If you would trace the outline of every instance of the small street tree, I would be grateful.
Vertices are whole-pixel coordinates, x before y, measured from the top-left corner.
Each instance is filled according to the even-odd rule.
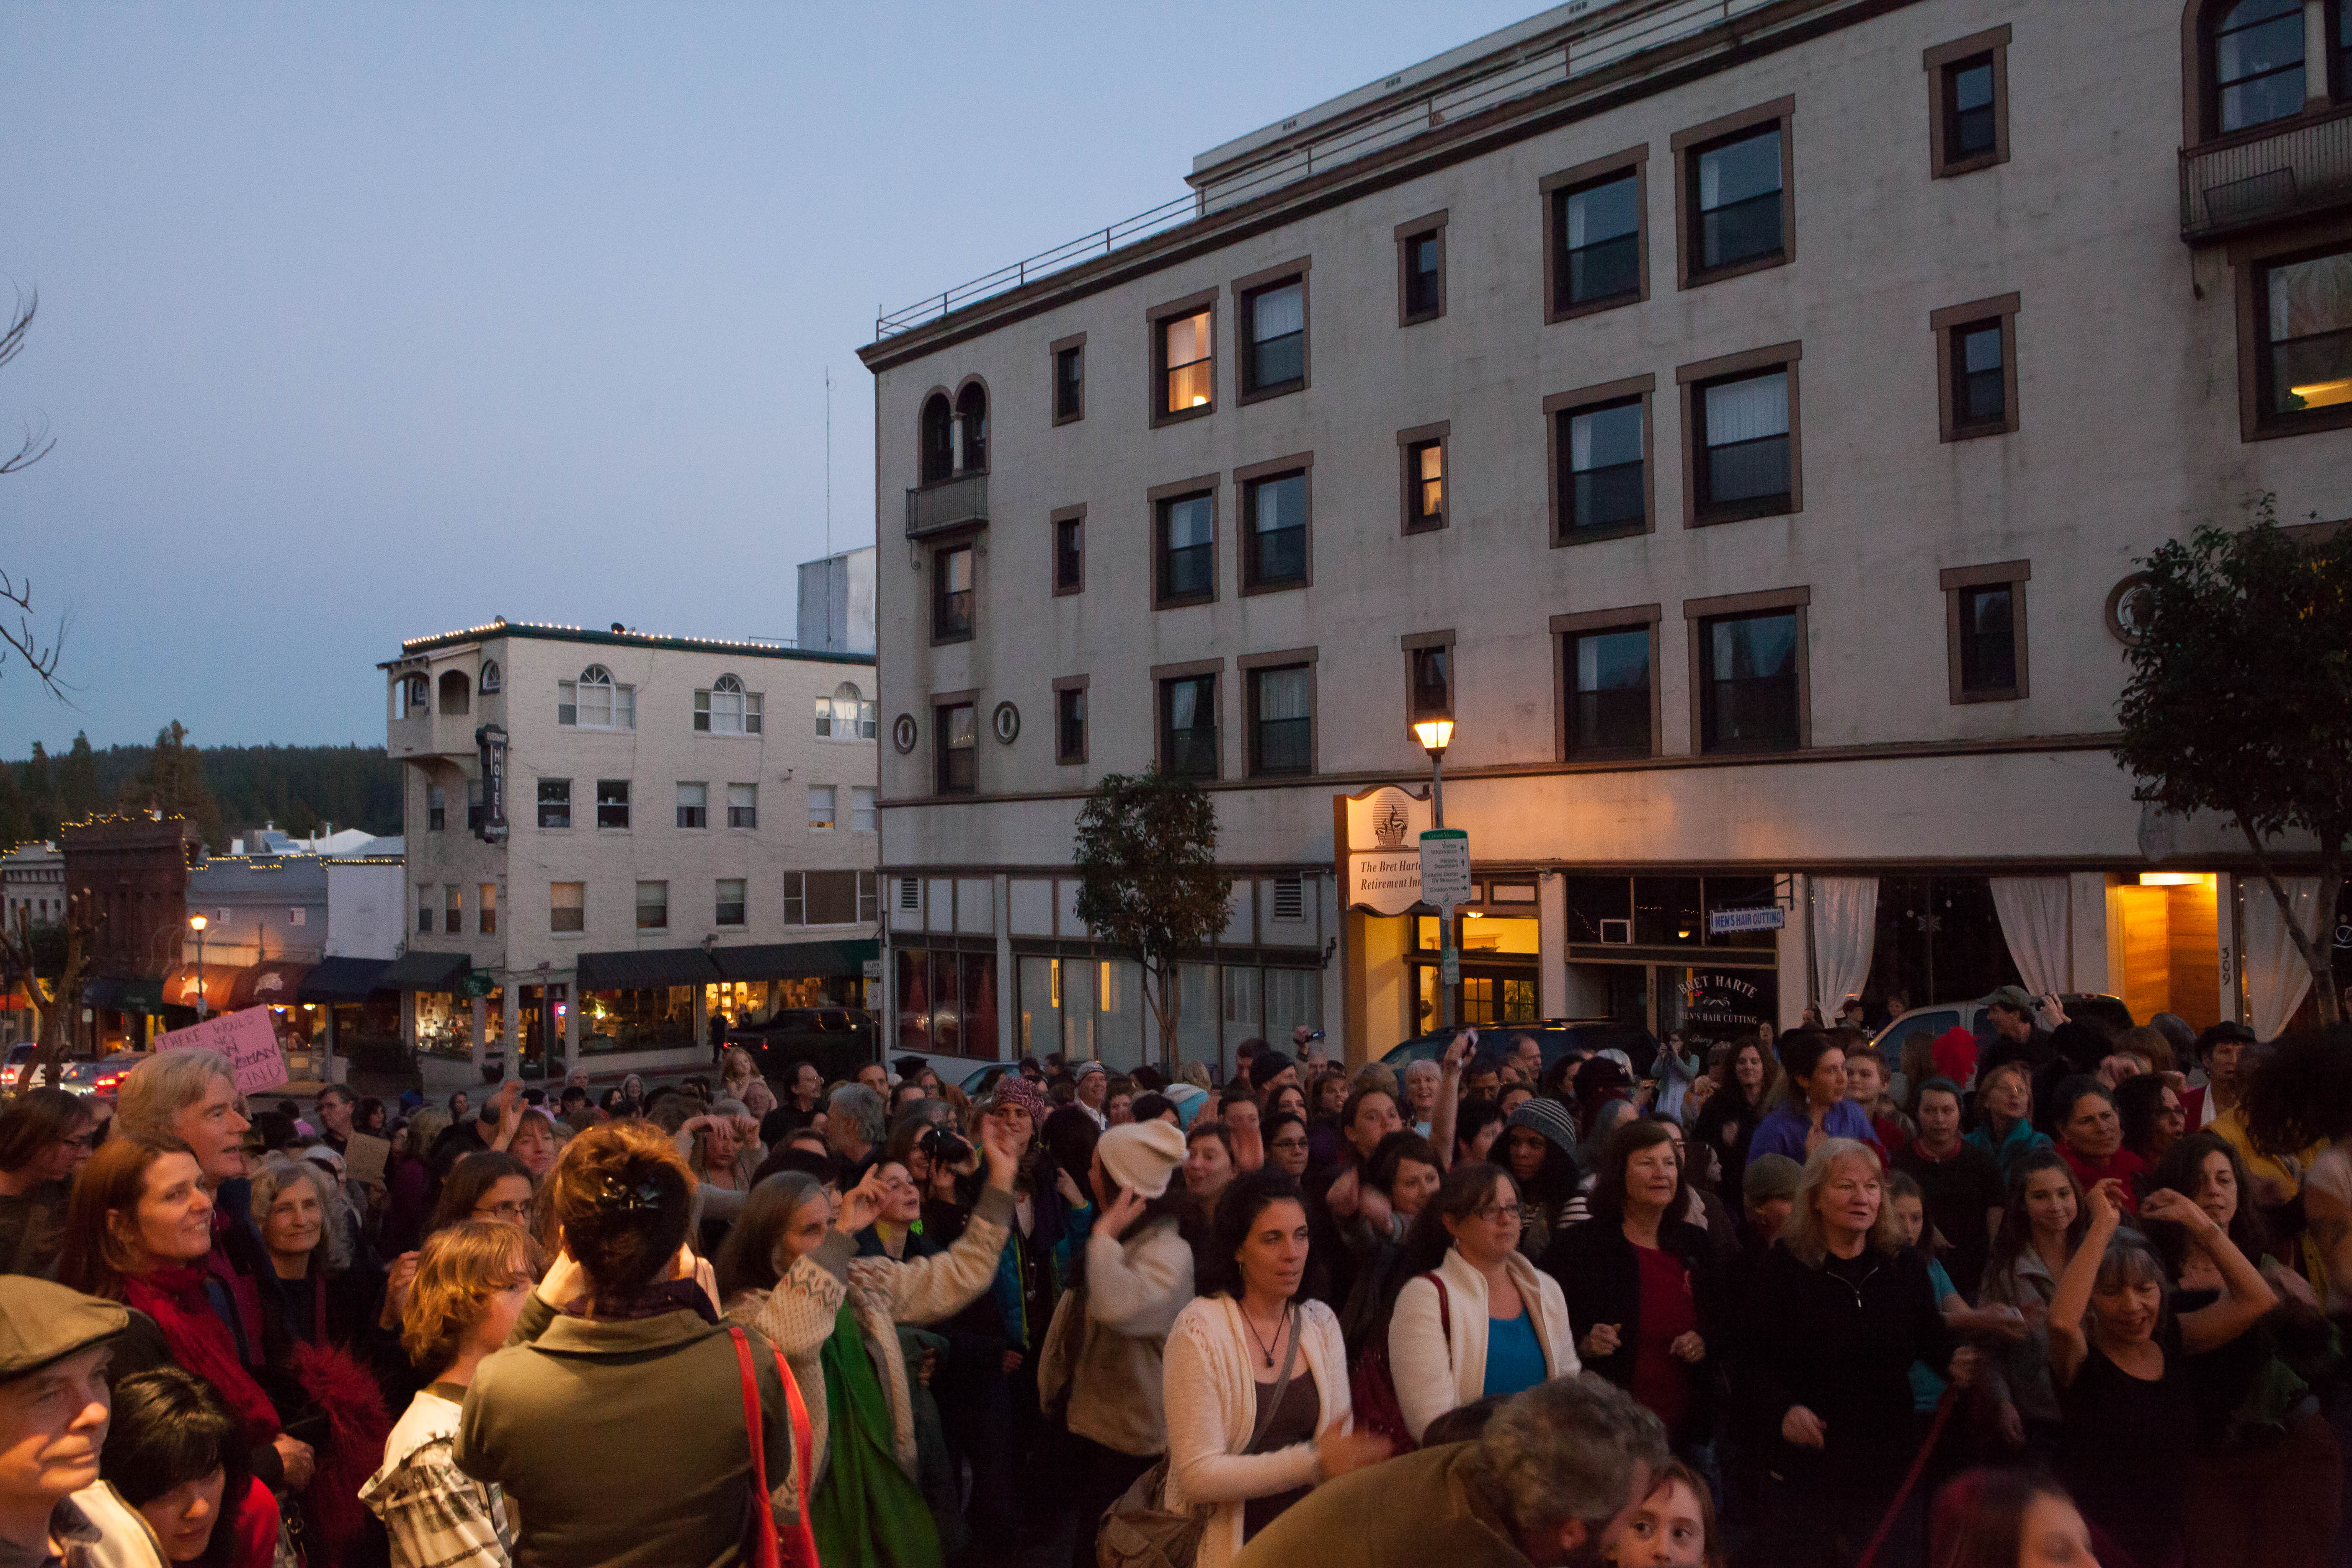
[[[2352,529],[2318,541],[2291,536],[2276,525],[2273,496],[2255,501],[2256,525],[2241,532],[2200,526],[2188,541],[2166,542],[2146,559],[2147,585],[2118,716],[2123,734],[2114,755],[2137,781],[2134,798],[2180,815],[2204,810],[2233,818],[2312,977],[2322,1022],[2342,1022],[2341,998],[2332,971],[2332,952],[2347,837],[2352,837]],[[2309,921],[2299,921],[2278,874],[2276,839],[2287,833],[2307,834],[2316,842],[2318,898]]]
[[[1213,803],[1196,784],[1163,775],[1156,767],[1140,775],[1106,776],[1078,815],[1074,863],[1081,878],[1076,910],[1085,923],[1122,955],[1134,959],[1142,972],[1145,995],[1160,1028],[1161,1065],[1171,1071],[1178,1064],[1177,1036],[1181,1006],[1177,964],[1183,955],[1209,947],[1228,921],[1233,879],[1215,865],[1216,825]]]
[[[66,900],[66,915],[61,924],[34,923],[21,903],[7,924],[0,925],[0,989],[22,990],[35,1016],[37,1050],[16,1079],[20,1088],[57,1084],[70,1038],[72,1018],[96,949],[96,918],[88,894],[70,894]]]

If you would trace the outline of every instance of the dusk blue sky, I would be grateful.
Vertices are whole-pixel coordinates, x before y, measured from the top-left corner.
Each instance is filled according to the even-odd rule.
[[[1145,5],[10,5],[0,27],[0,283],[38,289],[41,310],[23,355],[0,373],[0,437],[45,418],[57,447],[37,467],[0,481],[0,566],[32,579],[46,625],[67,610],[70,707],[45,696],[16,660],[0,668],[0,756],[70,742],[143,742],[177,717],[199,744],[383,741],[382,661],[401,639],[504,616],[712,636],[792,636],[794,564],[823,551],[824,368],[834,372],[833,540],[836,548],[873,540],[872,384],[856,357],[876,314],[1176,196],[1193,153],[1532,13],[1530,0],[1271,5],[1210,0],[1177,13]]]

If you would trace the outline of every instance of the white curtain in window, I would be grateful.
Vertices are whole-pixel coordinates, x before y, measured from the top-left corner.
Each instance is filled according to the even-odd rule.
[[[1215,965],[1186,963],[1178,965],[1178,988],[1181,1006],[1177,1033],[1178,1049],[1182,1062],[1201,1061],[1209,1065],[1217,1081],[1224,1082],[1230,1068],[1221,1046],[1220,993],[1218,971]]]
[[[1257,294],[1253,300],[1254,340],[1259,342],[1302,331],[1304,325],[1303,289],[1294,284]]]
[[[2263,878],[2242,877],[2238,883],[2242,911],[2241,941],[2250,1016],[2248,1022],[2259,1039],[2268,1041],[2283,1031],[2310,989],[2313,979],[2281,913],[2276,899]],[[2318,904],[2318,880],[2311,878],[2284,878],[2280,879],[2298,924],[2309,931]]]
[[[2069,879],[2063,877],[1990,878],[1990,891],[2007,945],[2026,988],[2036,995],[2070,989],[2069,933],[2071,901]]]
[[[1580,473],[1597,467],[1606,467],[1641,459],[1642,413],[1639,405],[1627,405],[1579,416],[1570,420],[1571,471]]]
[[[1701,154],[1699,162],[1701,207],[1703,211],[1780,189],[1780,138],[1778,130]]]
[[[1827,1017],[1845,996],[1860,994],[1869,975],[1874,942],[1876,901],[1879,885],[1876,878],[1815,877],[1810,879],[1811,939],[1814,950],[1813,970],[1818,989],[1816,1000]]]
[[[1263,722],[1308,718],[1310,713],[1310,680],[1308,668],[1299,668],[1263,671],[1258,678],[1258,717]]]
[[[1269,968],[1263,971],[1263,990],[1265,1022],[1264,1037],[1286,1052],[1292,1051],[1291,1036],[1297,1026],[1303,1024],[1310,1029],[1321,1028],[1321,971],[1313,969]]]
[[[1710,446],[1788,434],[1787,378],[1784,371],[1706,388],[1706,437]]]

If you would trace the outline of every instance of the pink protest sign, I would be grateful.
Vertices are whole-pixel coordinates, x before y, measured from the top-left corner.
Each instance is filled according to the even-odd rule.
[[[191,1047],[213,1049],[227,1057],[233,1065],[236,1087],[241,1093],[251,1094],[286,1083],[289,1078],[268,1006],[257,1006],[209,1018],[193,1026],[157,1036],[152,1047],[158,1051]]]

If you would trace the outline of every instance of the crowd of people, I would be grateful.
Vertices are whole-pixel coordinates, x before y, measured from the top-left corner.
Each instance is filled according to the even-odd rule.
[[[2011,986],[1988,1000],[1991,1036],[1907,1037],[1887,1060],[1848,1022],[1548,1058],[1535,1037],[1463,1030],[1437,1059],[1342,1068],[1309,1039],[1246,1042],[1232,1080],[1046,1058],[992,1069],[969,1095],[914,1058],[832,1085],[803,1062],[773,1084],[737,1048],[706,1079],[381,1102],[331,1086],[310,1109],[248,1104],[224,1057],[179,1049],[139,1064],[111,1101],[36,1089],[0,1110],[0,1562],[341,1568],[593,1564],[1287,1568],[1313,1564],[2106,1564],[2108,1568],[2315,1568],[2346,1563],[2343,1443],[2352,1422],[2340,1328],[2352,1305],[2352,1034],[2254,1041],[2240,1026],[2107,1027]]]

